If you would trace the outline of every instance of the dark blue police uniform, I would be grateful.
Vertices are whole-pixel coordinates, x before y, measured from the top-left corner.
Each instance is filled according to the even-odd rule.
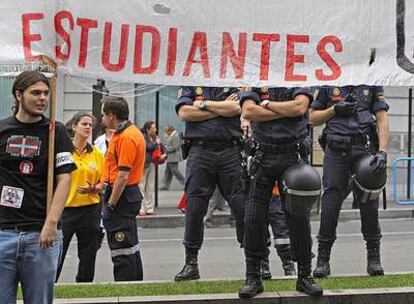
[[[296,275],[295,267],[292,258],[290,244],[290,236],[286,218],[285,211],[282,205],[281,200],[279,195],[272,195],[269,205],[268,216],[268,226],[270,226],[272,232],[274,243],[277,253],[280,258],[285,275]],[[263,280],[270,280],[272,276],[270,272],[269,261],[270,249],[268,249],[265,256],[262,261],[261,276]],[[271,236],[269,230],[267,233],[267,246],[271,247]]]
[[[236,182],[240,179],[241,165],[239,144],[242,132],[240,126],[240,114],[232,117],[220,116],[212,119],[196,122],[186,122],[185,133],[184,137],[192,143],[189,151],[186,166],[186,175],[185,192],[187,196],[187,207],[185,215],[185,231],[183,243],[186,249],[186,265],[193,265],[193,271],[197,265],[197,254],[202,245],[204,230],[203,219],[207,211],[209,201],[217,185],[230,206],[236,219],[237,240],[241,243],[243,239],[243,210],[242,206],[243,198],[240,192],[232,195]],[[176,113],[184,105],[193,105],[195,100],[205,100],[221,102],[227,99],[232,93],[236,93],[238,89],[232,88],[202,87],[182,87],[180,91],[176,107]],[[176,276],[176,280],[198,279],[198,269],[190,274],[184,272],[186,267]]]
[[[274,246],[276,249],[277,253],[281,260],[285,275],[295,275],[295,270],[292,258],[290,242],[290,235],[288,225],[287,226],[286,214],[281,201],[280,196],[272,195],[269,205],[268,218],[268,223],[271,228],[274,241]]]
[[[240,297],[251,297],[263,290],[255,268],[266,255],[267,248],[266,241],[267,221],[272,190],[276,181],[280,181],[283,174],[288,168],[302,161],[307,161],[310,149],[307,112],[303,115],[292,117],[285,117],[268,121],[251,121],[252,133],[253,138],[259,143],[250,172],[250,189],[245,208],[245,237],[246,275],[246,285],[239,293]],[[298,262],[298,278],[308,278],[311,272],[311,251],[312,243],[309,216],[299,216],[286,213],[286,218],[290,232],[290,241],[293,258]],[[309,88],[256,88],[251,91],[243,93],[240,100],[241,104],[248,99],[260,104],[264,100],[276,101],[280,102],[293,100],[299,95],[305,95],[312,101],[314,96]],[[286,199],[281,188],[281,183],[279,182],[282,204],[286,206]]]
[[[341,205],[350,192],[349,183],[352,172],[352,166],[361,156],[375,152],[378,148],[373,146],[377,138],[374,114],[382,110],[387,111],[389,107],[385,100],[382,87],[378,87],[361,85],[362,86],[328,87],[323,87],[316,90],[316,97],[310,107],[315,110],[324,110],[336,104],[350,94],[355,95],[355,114],[349,116],[341,115],[336,115],[326,123],[324,132],[326,137],[326,146],[324,150],[323,183],[324,191],[322,197],[320,230],[317,238],[319,243],[318,254],[318,264],[329,261],[331,248],[336,238],[336,229]],[[361,229],[364,239],[367,243],[367,248],[379,248],[381,233],[378,217],[378,199],[360,205]],[[321,270],[317,268],[314,273],[315,276],[324,277],[330,273],[330,269]]]
[[[262,122],[251,121],[252,136],[259,144],[259,151],[261,152],[260,167],[256,169],[257,179],[254,193],[251,188],[245,208],[245,249],[246,257],[261,259],[265,256],[266,248],[266,226],[269,204],[275,182],[279,180],[286,169],[297,163],[302,159],[306,160],[310,151],[307,140],[308,134],[308,120],[306,114],[298,117],[288,117]],[[241,102],[250,99],[259,104],[263,100],[267,99],[273,101],[291,101],[298,95],[306,95],[312,100],[313,96],[310,90],[306,88],[265,88],[263,89],[254,89],[250,92],[244,93],[241,97]],[[295,236],[291,228],[291,244],[296,250],[295,255],[297,260],[310,259],[311,244],[309,223],[309,219],[300,219],[304,225],[296,225],[301,232]],[[292,217],[287,214],[288,226],[295,226],[292,221]],[[306,149],[299,151],[299,144]],[[281,203],[285,204],[283,194]]]

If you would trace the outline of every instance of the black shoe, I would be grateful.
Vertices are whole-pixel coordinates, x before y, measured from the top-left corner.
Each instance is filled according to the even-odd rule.
[[[292,276],[296,275],[296,271],[295,269],[294,262],[291,260],[287,261],[283,261],[283,267],[285,276]]]
[[[322,296],[323,295],[323,291],[321,287],[316,283],[312,276],[308,275],[310,276],[302,277],[298,277],[296,284],[296,290],[307,294],[314,297]]]
[[[384,275],[384,271],[381,265],[380,259],[379,256],[377,257],[368,257],[367,264],[367,273],[371,276],[380,276]]]
[[[200,278],[199,272],[198,265],[188,265],[186,264],[179,273],[175,276],[174,280],[177,281],[196,280]]]
[[[263,292],[264,291],[262,283],[260,279],[261,278],[254,279],[256,278],[249,277],[247,278],[246,279],[245,284],[239,291],[239,298],[250,298],[254,297],[258,294]]]
[[[370,276],[382,276],[384,275],[384,271],[381,265],[382,264],[376,264],[378,263],[373,264],[369,262],[368,261],[367,272]]]
[[[160,188],[159,189],[159,190],[163,191],[167,191],[170,189],[166,187],[162,187]]]
[[[314,271],[313,272],[313,276],[316,278],[325,278],[330,275],[330,266],[329,261],[322,259],[318,258],[317,265]]]
[[[330,256],[332,245],[330,244],[319,243],[318,248],[318,252],[317,265],[313,273],[313,276],[317,278],[325,278],[330,275],[331,271],[330,270],[330,263],[329,265]]]
[[[198,252],[188,252],[186,248],[186,259],[185,264],[181,271],[175,276],[174,280],[176,281],[195,280],[200,278],[198,266]]]
[[[270,274],[269,262],[268,258],[266,258],[262,260],[261,267],[261,279],[264,280],[270,280],[272,277],[271,272]]]
[[[370,276],[380,276],[384,275],[384,271],[381,265],[380,254],[380,243],[381,242],[378,241],[374,242],[367,242],[367,271]]]
[[[246,258],[246,277],[245,284],[239,291],[239,298],[251,298],[264,291],[261,279],[261,272],[262,260],[254,258]]]

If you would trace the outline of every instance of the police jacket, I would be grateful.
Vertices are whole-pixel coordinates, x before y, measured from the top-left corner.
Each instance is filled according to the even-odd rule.
[[[388,111],[389,107],[386,102],[383,87],[379,86],[372,86],[360,85],[360,86],[326,87],[317,88],[315,92],[315,99],[311,104],[310,108],[317,110],[323,110],[335,105],[349,94],[353,94],[356,102],[356,113],[351,116],[335,116],[326,122],[326,130],[327,134],[333,134],[345,136],[360,135],[368,135],[371,131],[371,127],[375,122],[375,113],[382,110]]]
[[[308,134],[308,118],[307,113],[303,115],[295,117],[286,117],[268,121],[258,122],[252,121],[251,124],[253,137],[257,140],[261,142],[280,144],[285,144],[294,142],[305,138]],[[297,95],[304,95],[310,98],[312,103],[313,95],[309,88],[270,88],[264,87],[262,88],[254,88],[241,94],[240,102],[241,104],[248,99],[252,100],[258,104],[260,104],[262,100],[281,101],[279,102],[294,100]]]
[[[232,117],[225,117],[221,116],[208,120],[197,122],[186,122],[185,133],[185,138],[192,140],[219,141],[238,140],[242,133],[240,126],[240,115],[236,115]],[[193,105],[195,100],[208,100],[217,102],[221,102],[225,100],[232,94],[237,92],[236,88],[202,87],[183,87],[179,90],[177,103],[175,108],[177,113],[182,105]]]

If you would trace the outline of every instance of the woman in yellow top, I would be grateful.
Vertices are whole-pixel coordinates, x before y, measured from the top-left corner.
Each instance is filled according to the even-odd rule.
[[[101,235],[100,222],[101,217],[99,192],[103,189],[99,182],[101,177],[104,157],[101,152],[95,147],[89,144],[88,140],[92,134],[92,131],[95,120],[94,116],[87,112],[77,112],[71,120],[73,135],[73,143],[74,147],[73,158],[78,168],[71,173],[71,186],[70,191],[62,217],[63,245],[63,255],[59,266],[56,280],[58,279],[62,268],[66,253],[73,235],[76,234],[78,245],[78,256],[79,260],[78,271],[76,277],[76,282],[92,282],[94,277],[96,254],[99,247],[99,240]]]

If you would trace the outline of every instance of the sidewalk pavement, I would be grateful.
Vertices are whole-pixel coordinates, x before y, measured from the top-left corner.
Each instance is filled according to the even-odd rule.
[[[177,203],[183,194],[183,190],[172,190],[168,191],[158,191],[158,206],[155,210],[155,215],[147,216],[141,216],[137,217],[137,223],[139,227],[146,228],[167,228],[184,227],[184,214],[176,208]],[[382,197],[380,197],[380,218],[414,218],[414,205],[401,205],[392,200],[388,193],[387,210],[383,210],[382,201]],[[352,209],[352,194],[350,194],[343,204],[339,220],[342,221],[346,221],[359,219],[359,209]],[[230,221],[230,211],[228,208],[224,211],[215,211],[213,218],[213,224],[218,226],[221,225],[229,225]],[[319,215],[313,215],[311,220],[315,221],[319,221]]]
[[[80,304],[85,304],[89,303],[100,304],[118,303],[131,304],[150,304],[163,303],[176,304],[180,303],[201,304],[221,304],[225,303],[232,304],[240,303],[261,304],[291,304],[342,303],[363,303],[367,304],[390,303],[395,303],[414,304],[414,287],[403,287],[401,288],[363,289],[325,290],[323,297],[314,298],[298,292],[264,292],[251,299],[239,299],[236,293],[226,294],[183,295],[165,296],[118,297],[100,298],[55,299],[53,303]],[[18,301],[19,304],[23,301]]]

